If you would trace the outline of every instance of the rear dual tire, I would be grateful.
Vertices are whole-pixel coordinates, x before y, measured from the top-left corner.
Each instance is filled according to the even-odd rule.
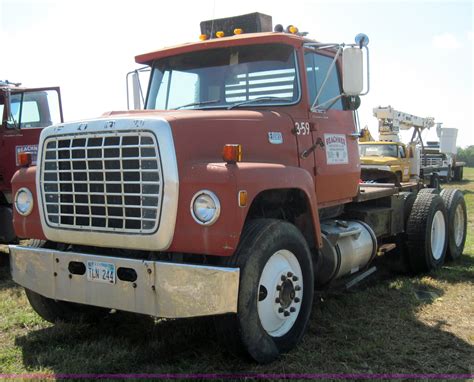
[[[467,210],[465,201],[462,192],[456,189],[443,189],[440,195],[443,200],[447,210],[448,239],[447,254],[447,258],[450,260],[454,260],[460,257],[463,251],[467,234]]]
[[[445,259],[448,240],[448,229],[446,208],[442,199],[438,194],[424,193],[419,193],[414,203],[407,222],[407,238],[408,258],[410,269],[413,273],[419,273],[426,272],[439,267],[443,264]]]

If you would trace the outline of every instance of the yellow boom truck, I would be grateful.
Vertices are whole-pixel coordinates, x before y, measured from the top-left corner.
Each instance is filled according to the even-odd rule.
[[[378,120],[379,141],[375,141],[366,128],[362,133],[359,147],[362,171],[361,177],[363,182],[392,183],[399,184],[413,180],[422,180],[433,188],[439,188],[440,177],[446,169],[429,164],[426,157],[428,154],[420,133],[434,126],[434,118],[430,117],[424,118],[396,110],[389,106],[373,108],[373,114]],[[413,134],[409,144],[405,144],[400,141],[400,130],[410,130],[413,129]]]

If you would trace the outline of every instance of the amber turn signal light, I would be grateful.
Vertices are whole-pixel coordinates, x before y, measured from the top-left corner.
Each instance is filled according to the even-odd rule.
[[[226,144],[223,149],[223,159],[226,163],[231,164],[235,164],[236,162],[240,162],[242,159],[242,146],[239,144]]]
[[[238,203],[240,207],[245,207],[247,204],[247,197],[248,195],[246,190],[240,190],[238,193]]]
[[[29,152],[19,152],[17,156],[18,165],[21,167],[27,167],[31,165],[32,163],[32,154]]]

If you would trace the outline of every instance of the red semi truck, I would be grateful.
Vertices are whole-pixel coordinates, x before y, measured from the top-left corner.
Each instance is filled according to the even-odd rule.
[[[16,238],[13,226],[13,216],[12,205],[13,201],[12,190],[10,181],[14,173],[21,167],[21,163],[27,155],[31,156],[32,165],[36,163],[36,159],[39,137],[42,129],[53,124],[63,122],[60,92],[59,87],[35,88],[28,88],[22,87],[18,84],[7,81],[0,81],[0,114],[2,118],[2,123],[0,129],[0,243],[12,243]]]
[[[16,198],[14,226],[18,235],[44,240],[42,247],[10,246],[12,279],[24,287],[32,307],[48,321],[101,318],[114,309],[167,318],[213,315],[225,341],[243,348],[258,362],[270,362],[296,345],[305,333],[313,303],[314,288],[328,287],[338,280],[349,287],[374,271],[373,260],[379,254],[393,249],[414,273],[429,271],[462,254],[466,235],[466,205],[460,191],[419,190],[419,183],[405,183],[402,189],[393,185],[361,185],[355,110],[360,102],[359,96],[367,91],[367,36],[359,35],[354,44],[326,44],[309,39],[294,26],[272,28],[271,16],[253,14],[201,23],[202,40],[137,56],[136,61],[152,68],[144,110],[105,113],[101,118],[51,126],[41,133],[37,165],[23,168],[12,179]]]

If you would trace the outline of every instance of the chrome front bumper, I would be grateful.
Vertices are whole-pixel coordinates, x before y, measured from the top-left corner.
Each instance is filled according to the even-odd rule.
[[[171,318],[202,316],[237,312],[237,303],[239,283],[239,269],[139,260],[87,254],[17,246],[10,246],[10,265],[13,280],[22,286],[48,298],[127,311],[160,317]],[[117,277],[115,284],[100,283],[88,280],[86,274],[72,274],[69,270],[70,262],[87,263],[87,261],[114,263],[116,271],[121,267],[134,269],[138,278],[134,281],[123,281]]]

